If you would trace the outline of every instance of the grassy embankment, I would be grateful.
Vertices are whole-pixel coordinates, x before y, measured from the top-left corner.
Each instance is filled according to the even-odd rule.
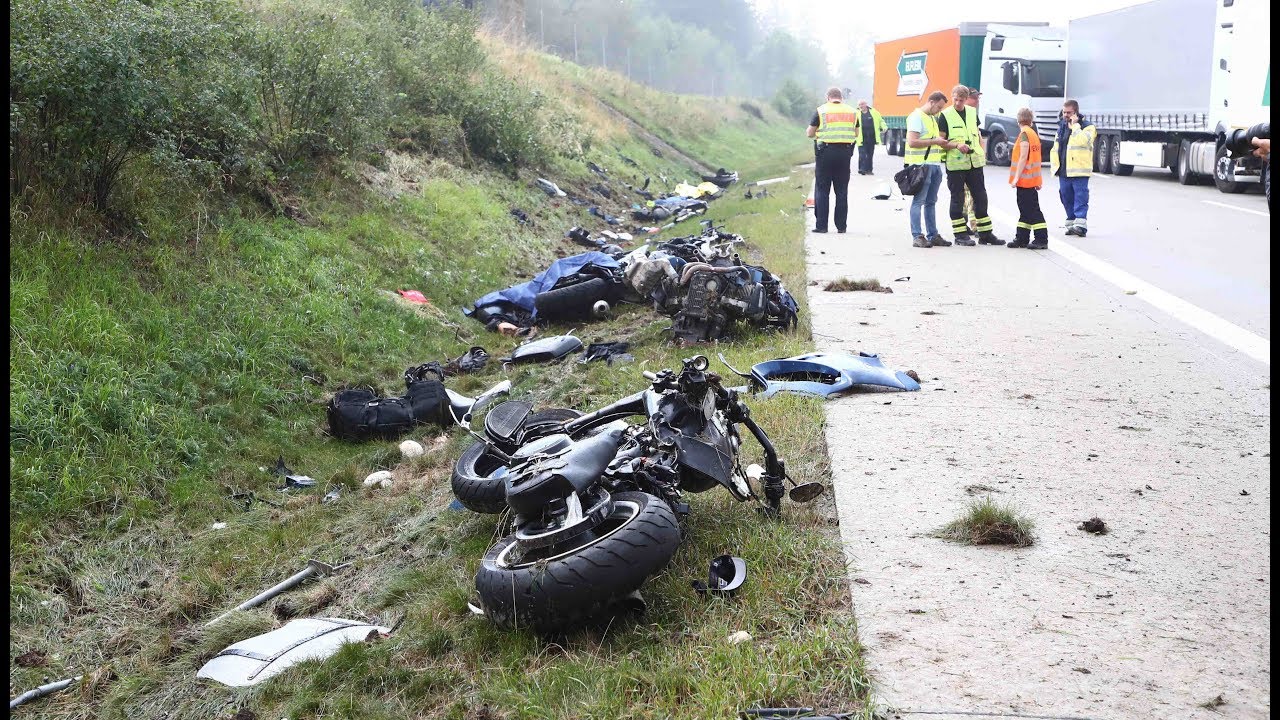
[[[393,443],[346,444],[323,434],[323,401],[340,385],[366,382],[394,393],[404,367],[484,345],[498,358],[515,345],[457,313],[475,297],[534,272],[561,252],[577,252],[559,237],[572,224],[603,227],[580,208],[542,196],[529,180],[421,156],[390,153],[383,168],[344,164],[294,187],[292,220],[249,208],[223,214],[198,237],[186,232],[180,199],[135,177],[147,242],[109,240],[71,218],[34,209],[11,215],[11,521],[10,620],[11,692],[81,672],[90,682],[23,711],[32,717],[227,717],[244,707],[263,717],[692,717],[727,717],[750,703],[856,708],[867,692],[827,496],[814,508],[790,506],[782,523],[768,523],[718,491],[694,498],[690,537],[668,570],[645,586],[650,611],[640,621],[550,644],[529,634],[500,632],[466,612],[476,564],[495,534],[497,519],[447,510],[449,467],[468,440],[461,432],[424,428],[412,435],[435,449],[423,458],[401,465]],[[605,75],[613,103],[630,100],[630,115],[705,164],[738,168],[746,178],[773,175],[806,154],[794,128],[766,109],[763,119],[699,109],[703,100],[662,96]],[[643,307],[578,331],[582,336],[632,340],[634,365],[498,367],[450,384],[471,393],[506,377],[534,404],[592,408],[642,386],[639,371],[672,366],[688,354],[664,341],[665,320]],[[326,662],[309,664],[247,691],[233,691],[194,679],[200,663],[234,640],[278,626],[291,614],[403,621],[389,641],[350,647]],[[666,158],[658,158],[590,101],[602,74],[523,54],[514,68],[594,129],[595,140],[582,159],[551,158],[544,173],[578,195],[598,179],[585,168],[586,159],[609,169],[612,188],[650,176],[693,177]],[[751,241],[750,255],[784,277],[803,305],[805,282],[799,192],[790,183],[765,200],[743,200],[739,185],[710,214]],[[774,435],[797,481],[829,479],[817,401],[784,397],[752,403],[756,418]],[[203,631],[203,621],[300,569],[308,557],[356,564],[341,573]],[[745,557],[752,575],[734,600],[703,600],[688,585],[722,551]],[[809,348],[807,312],[794,336],[742,336],[719,348],[739,367]],[[264,471],[278,457],[321,482],[313,491],[282,494]],[[423,290],[437,310],[412,309],[388,296],[397,287]],[[386,491],[360,488],[365,472],[394,467],[397,481]],[[19,668],[11,659],[33,649],[47,656],[43,667]],[[525,208],[536,221],[522,228],[507,214],[510,207]],[[755,641],[730,647],[725,638],[741,629]],[[337,503],[319,502],[333,485],[344,489]]]

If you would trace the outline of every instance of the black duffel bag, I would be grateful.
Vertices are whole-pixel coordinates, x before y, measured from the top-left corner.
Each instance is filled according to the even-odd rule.
[[[347,440],[360,441],[371,439],[395,439],[407,433],[418,423],[432,423],[443,426],[449,422],[449,400],[443,384],[435,380],[421,380],[410,384],[405,395],[401,397],[380,397],[369,389],[351,389],[338,392],[327,405],[327,416],[331,436]]]
[[[902,170],[895,174],[894,179],[903,195],[913,195],[919,192],[924,186],[928,171],[924,164],[906,164]]]

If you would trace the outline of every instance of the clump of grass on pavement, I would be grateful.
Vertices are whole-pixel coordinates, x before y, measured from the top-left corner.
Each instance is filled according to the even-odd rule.
[[[823,291],[836,292],[865,291],[891,293],[893,288],[882,285],[879,280],[873,278],[856,280],[844,277],[828,282],[823,286]]]
[[[935,532],[935,536],[948,541],[974,545],[1011,545],[1017,547],[1027,547],[1034,543],[1034,523],[1009,505],[1000,505],[988,497],[971,503],[963,515]]]

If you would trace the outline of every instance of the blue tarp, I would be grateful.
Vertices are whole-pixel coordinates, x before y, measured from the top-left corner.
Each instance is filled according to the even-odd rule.
[[[492,292],[475,301],[474,307],[498,306],[503,308],[514,306],[524,310],[532,315],[536,315],[534,299],[536,295],[552,288],[560,278],[573,274],[587,265],[595,265],[607,268],[616,268],[620,265],[615,259],[604,253],[595,250],[557,260],[546,269],[528,281],[505,289]]]

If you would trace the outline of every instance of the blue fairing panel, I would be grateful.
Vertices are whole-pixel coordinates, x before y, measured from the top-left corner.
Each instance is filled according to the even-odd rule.
[[[860,385],[873,385],[915,391],[920,389],[920,384],[904,372],[887,369],[876,354],[860,353],[856,356],[842,353],[814,353],[789,358],[763,362],[753,366],[751,373],[755,381],[764,389],[760,396],[768,397],[778,392],[786,391],[827,397]]]

